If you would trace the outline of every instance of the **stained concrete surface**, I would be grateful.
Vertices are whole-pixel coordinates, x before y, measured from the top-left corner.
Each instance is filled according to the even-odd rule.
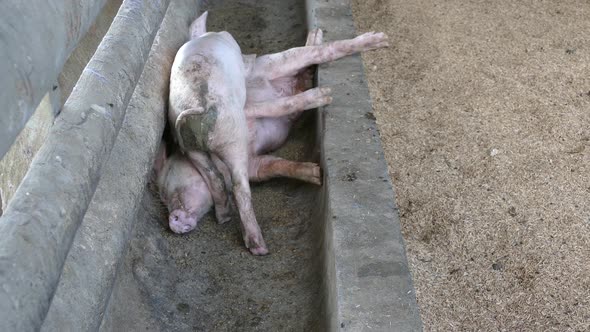
[[[0,161],[0,211],[5,210],[15,193],[20,183],[24,177],[35,155],[45,141],[54,120],[54,115],[59,107],[59,93],[48,93],[42,100],[35,112],[27,122],[23,129],[16,138],[15,141],[6,154]]]
[[[2,35],[0,54],[0,98],[2,102],[3,112],[0,118],[0,158],[4,157],[47,92],[56,89],[56,77],[63,68],[65,61],[83,37],[104,6],[105,0],[87,1],[75,1],[41,2],[33,4],[17,0],[15,1],[2,1],[0,28]]]
[[[185,235],[176,235],[170,232],[165,224],[168,215],[154,194],[153,183],[146,193],[139,213],[130,247],[119,273],[101,330],[110,331],[146,330],[153,331],[292,331],[317,330],[321,321],[319,296],[320,281],[317,242],[317,203],[319,187],[291,180],[280,179],[253,186],[253,202],[258,220],[271,253],[264,257],[254,257],[244,248],[239,230],[237,214],[229,224],[218,225],[210,213],[199,225],[198,230]],[[209,9],[208,30],[226,30],[233,34],[242,47],[243,53],[269,53],[304,44],[306,33],[304,18],[305,12],[302,1],[241,1],[204,2],[202,10]],[[275,154],[290,159],[304,161],[317,159],[314,115],[310,112],[298,123],[287,144]]]
[[[0,204],[0,208],[5,210],[15,192],[26,173],[35,155],[45,140],[56,116],[67,99],[86,65],[94,53],[98,45],[107,31],[123,0],[108,0],[95,21],[65,62],[62,70],[54,86],[44,97],[35,111],[7,153],[0,161]]]
[[[65,63],[63,68],[58,78],[58,81],[61,92],[61,105],[65,104],[67,99],[71,93],[81,74],[86,65],[90,60],[96,49],[109,29],[112,22],[120,7],[123,0],[107,0],[101,12],[93,23],[84,37],[80,41],[76,48],[70,55]]]

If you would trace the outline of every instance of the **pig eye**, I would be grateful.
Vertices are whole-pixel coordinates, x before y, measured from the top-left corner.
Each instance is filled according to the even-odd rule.
[[[173,220],[174,218],[174,221],[178,221],[178,216],[174,216]]]

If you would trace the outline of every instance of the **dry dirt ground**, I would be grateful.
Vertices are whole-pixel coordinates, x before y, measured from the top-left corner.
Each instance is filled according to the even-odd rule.
[[[389,49],[365,54],[364,60],[376,116],[396,193],[407,250],[422,316],[426,331],[590,331],[590,66],[590,1],[438,0],[353,0],[353,10],[358,31],[386,31],[392,45]]]

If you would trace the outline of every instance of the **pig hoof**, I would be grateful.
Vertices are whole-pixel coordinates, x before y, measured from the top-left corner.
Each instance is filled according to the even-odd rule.
[[[217,221],[219,225],[224,224],[230,221],[231,221],[231,217],[229,216],[228,216],[224,218],[219,218],[218,216]]]
[[[313,169],[313,180],[315,180],[311,183],[313,183],[320,186],[322,185],[322,176],[321,169],[319,165],[315,165],[315,166]]]
[[[304,163],[300,169],[299,174],[299,179],[300,179],[306,182],[321,186],[322,184],[322,175],[321,168],[318,164],[314,163]]]
[[[329,87],[324,87],[320,88],[321,95],[326,96],[331,94],[332,92],[331,88]]]
[[[228,222],[231,221],[231,216],[229,212],[225,212],[223,211],[219,213],[217,211],[216,213],[216,217],[218,224],[223,224]]]
[[[258,256],[263,256],[268,254],[269,252],[267,248],[265,247],[259,247],[255,248],[249,248],[249,250],[253,255]]]
[[[305,91],[305,96],[309,98],[319,98],[330,95],[332,91],[330,87],[316,87]]]
[[[311,173],[312,173],[308,180],[310,183],[320,186],[322,185],[322,177],[321,170],[320,166],[316,164],[312,164]]]
[[[373,50],[381,48],[388,47],[389,45],[388,40],[387,42],[388,36],[381,32],[377,33],[373,32],[369,32],[361,35],[357,37],[360,42],[362,46],[362,50],[365,51]]]
[[[261,256],[263,255],[267,255],[269,252],[263,239],[261,235],[258,235],[254,234],[252,235],[247,236],[244,238],[245,244],[246,246],[253,255]]]
[[[320,88],[313,88],[305,92],[305,96],[307,100],[308,105],[306,105],[306,109],[310,109],[324,106],[329,104],[332,102],[332,98],[330,95],[332,91],[330,87],[324,87]]]

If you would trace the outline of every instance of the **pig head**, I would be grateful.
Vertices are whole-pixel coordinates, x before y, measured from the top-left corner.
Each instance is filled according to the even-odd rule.
[[[186,233],[196,228],[198,222],[211,208],[213,204],[212,198],[208,187],[200,174],[190,161],[183,154],[176,152],[167,157],[166,145],[164,141],[161,145],[157,155],[154,167],[156,174],[156,180],[159,191],[160,198],[167,208],[169,213],[168,224],[170,228],[174,233],[181,234]]]

